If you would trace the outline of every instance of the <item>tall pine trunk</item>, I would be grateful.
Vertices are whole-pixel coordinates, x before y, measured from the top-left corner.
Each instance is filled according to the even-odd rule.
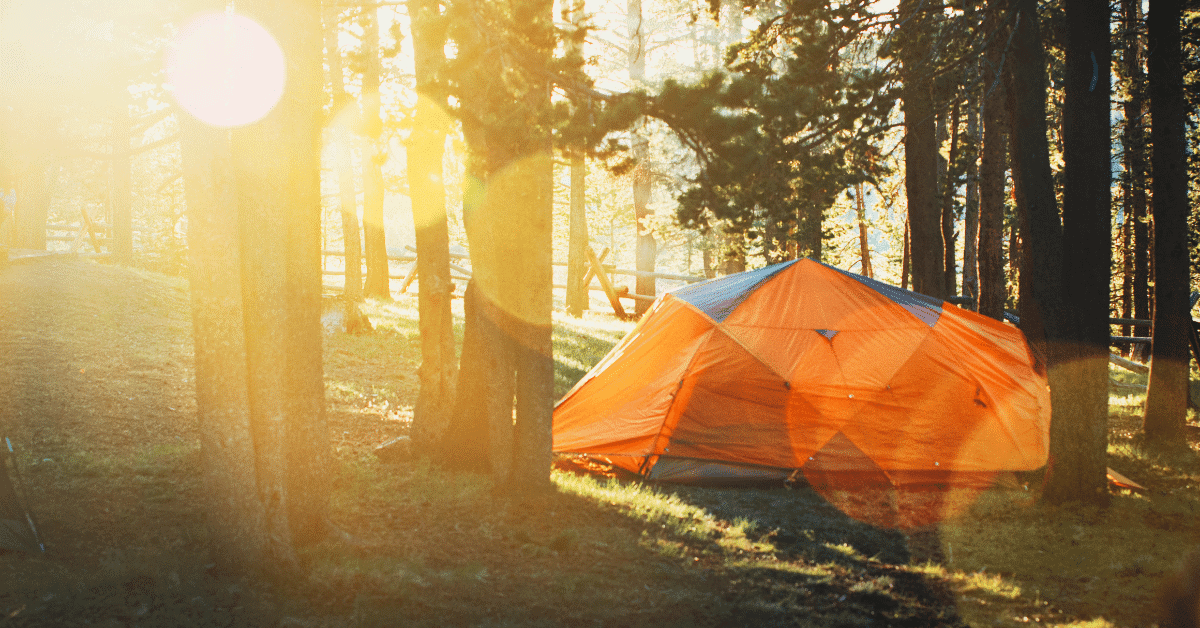
[[[464,191],[464,220],[472,256],[472,276],[456,406],[444,444],[446,455],[461,466],[490,469],[497,484],[521,491],[550,490],[551,422],[553,403],[553,364],[551,343],[553,171],[549,128],[550,86],[544,77],[529,78],[519,85],[509,83],[507,92],[464,90],[462,106],[482,115],[463,122],[469,151],[468,189]],[[523,27],[531,57],[542,63],[550,61],[555,45],[552,5],[548,0],[508,0],[504,14]],[[470,54],[489,34],[476,29],[477,22],[463,20],[456,25],[461,38],[460,54]],[[501,59],[483,56],[465,72],[493,76]],[[521,125],[506,125],[496,121],[522,119]]]
[[[957,177],[954,170],[959,150],[959,129],[960,103],[956,102],[950,115],[949,126],[950,141],[949,156],[946,166],[941,192],[941,233],[944,250],[944,283],[947,296],[957,295],[956,233],[955,235],[956,219],[954,208],[957,188],[956,181]]]
[[[193,253],[193,308],[196,330],[198,404],[204,425],[205,478],[215,505],[210,523],[217,560],[240,569],[283,569],[288,575],[296,571],[293,542],[312,543],[327,533],[328,462],[330,457],[325,423],[320,320],[321,271],[320,142],[322,90],[320,14],[316,5],[292,0],[250,0],[239,5],[239,10],[274,33],[288,62],[288,81],[280,101],[264,119],[231,132],[214,132],[186,120],[192,150],[185,150],[189,208],[195,224],[188,240]]]
[[[1182,0],[1151,0],[1147,21],[1148,39],[1155,43],[1148,57],[1152,145],[1154,253],[1154,299],[1151,358],[1143,427],[1147,440],[1163,444],[1183,444],[1189,384],[1190,259],[1187,246],[1188,186],[1186,163],[1186,105],[1184,96],[1183,59],[1181,40]]]
[[[652,189],[651,165],[649,161],[649,141],[646,135],[645,118],[635,124],[632,141],[633,157],[636,163],[633,170],[632,192],[635,223],[637,231],[635,252],[636,270],[640,273],[654,273],[657,247],[652,227],[652,215],[648,206]],[[635,86],[646,81],[646,57],[647,47],[643,15],[642,0],[628,0],[626,22],[629,37],[628,64],[630,80]],[[636,280],[636,294],[651,296],[656,294],[655,277],[639,274]],[[642,315],[648,310],[651,302],[639,299],[635,303],[635,314]]]
[[[364,199],[363,219],[364,227],[364,243],[367,272],[363,291],[365,296],[387,301],[391,299],[384,219],[384,205],[385,193],[383,185],[382,164],[385,155],[380,148],[382,129],[380,94],[380,71],[379,29],[377,17],[377,7],[363,10],[363,44],[364,66],[362,82],[362,113],[363,117],[362,164]]]
[[[940,209],[937,203],[938,174],[935,117],[928,69],[922,63],[928,53],[930,20],[922,2],[915,0],[901,0],[898,13],[903,21],[901,51],[903,90],[902,109],[905,127],[905,176],[910,244],[910,264],[913,290],[937,298],[947,297],[944,278],[943,249],[940,232]]]
[[[979,310],[978,249],[980,204],[979,187],[979,156],[978,147],[982,145],[979,124],[979,101],[977,89],[970,89],[967,96],[967,132],[970,144],[976,148],[968,168],[964,214],[964,249],[962,289],[963,295],[971,298],[973,302],[970,308]]]
[[[1067,31],[1066,73],[1063,132],[1064,179],[1062,216],[1063,244],[1062,288],[1070,317],[1064,329],[1058,367],[1066,376],[1054,400],[1050,455],[1054,461],[1043,496],[1050,503],[1080,501],[1102,505],[1108,502],[1106,473],[1108,412],[1109,298],[1111,267],[1111,176],[1109,102],[1111,55],[1108,13],[1096,10],[1089,0],[1066,0]]]
[[[1125,42],[1123,66],[1129,81],[1128,99],[1124,104],[1125,125],[1122,136],[1124,165],[1129,179],[1129,194],[1125,200],[1125,211],[1129,215],[1132,228],[1132,250],[1127,252],[1132,256],[1132,281],[1131,285],[1133,318],[1150,320],[1150,267],[1149,254],[1151,250],[1148,222],[1146,143],[1145,122],[1146,118],[1145,87],[1145,73],[1143,69],[1143,48],[1141,42],[1141,2],[1137,0],[1122,0],[1122,23],[1125,30]],[[1132,335],[1142,337],[1150,336],[1150,327],[1138,325],[1133,328]],[[1146,353],[1143,345],[1134,345],[1133,354],[1142,356]]]
[[[51,183],[56,179],[57,167],[52,166],[48,156],[39,155],[31,160],[25,167],[16,190],[17,197],[14,212],[14,247],[37,250],[47,250],[46,228],[51,200]]]
[[[588,286],[582,284],[587,269],[586,248],[588,244],[588,230],[586,206],[586,179],[587,165],[584,153],[576,148],[568,149],[570,154],[570,203],[567,281],[565,304],[571,316],[580,317],[585,309],[589,307],[590,296]],[[578,28],[586,21],[585,4],[584,0],[571,0],[569,20]],[[582,42],[571,39],[567,45],[569,55],[582,55]]]
[[[263,563],[267,553],[264,508],[259,498],[254,439],[251,431],[245,335],[242,302],[241,245],[236,186],[230,160],[229,131],[217,130],[186,116],[181,121],[184,180],[189,221],[188,244],[193,327],[197,411],[201,444],[201,471],[205,487],[209,546],[212,559],[224,568],[241,573]]]
[[[121,102],[114,112],[113,117],[112,146],[112,177],[111,204],[112,216],[110,250],[114,261],[123,264],[131,264],[133,259],[132,192],[131,151],[132,120],[130,116],[128,104],[121,98]],[[81,224],[81,229],[86,227]]]
[[[864,187],[861,183],[857,183],[855,193],[856,208],[859,231],[860,253],[861,274],[873,279],[873,271],[871,263],[870,248],[866,223],[865,208]]]
[[[324,39],[332,103],[330,111],[329,127],[333,144],[334,164],[338,180],[339,213],[341,218],[344,266],[345,270],[343,296],[352,301],[360,301],[362,297],[362,250],[352,158],[352,121],[360,117],[353,114],[352,102],[345,90],[341,54],[338,47],[339,21],[339,11],[334,0],[325,0],[324,17]]]
[[[418,303],[422,357],[419,373],[420,388],[414,414],[412,438],[416,451],[430,452],[445,432],[453,405],[457,372],[451,303],[454,288],[450,273],[449,241],[442,161],[449,118],[444,111],[444,104],[427,91],[437,69],[444,61],[444,39],[437,29],[438,3],[430,0],[410,0],[408,8],[411,20],[417,83],[417,108],[408,150],[409,182],[415,231],[419,284]]]
[[[572,316],[580,317],[585,309],[589,307],[590,296],[588,286],[582,283],[587,268],[586,251],[588,244],[588,229],[586,211],[586,161],[583,155],[575,151],[571,153],[570,166],[570,212],[566,304],[568,311]]]
[[[329,533],[328,504],[331,487],[329,471],[332,455],[325,409],[321,314],[322,276],[321,185],[322,72],[320,5],[308,0],[289,0],[284,9],[275,15],[276,29],[289,35],[280,38],[290,59],[292,89],[283,98],[289,104],[285,150],[294,155],[289,180],[289,194],[283,199],[287,210],[286,251],[287,268],[286,291],[288,312],[285,341],[288,349],[286,386],[288,421],[287,425],[288,515],[293,542],[302,546],[320,541]]]

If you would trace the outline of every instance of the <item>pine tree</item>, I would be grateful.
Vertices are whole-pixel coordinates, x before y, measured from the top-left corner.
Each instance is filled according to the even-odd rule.
[[[1143,428],[1148,440],[1162,444],[1183,443],[1189,390],[1189,295],[1190,289],[1187,223],[1189,211],[1187,193],[1185,106],[1183,86],[1183,64],[1181,38],[1183,0],[1152,0],[1147,18],[1148,38],[1156,44],[1148,57],[1152,126],[1151,130],[1153,183],[1154,251],[1154,299],[1151,359]]]

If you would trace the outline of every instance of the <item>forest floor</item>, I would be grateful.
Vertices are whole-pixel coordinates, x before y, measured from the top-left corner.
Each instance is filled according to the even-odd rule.
[[[1022,477],[977,498],[962,516],[904,533],[853,521],[806,488],[708,489],[649,485],[581,473],[582,463],[561,460],[552,495],[525,500],[494,491],[485,478],[449,474],[422,462],[383,464],[372,454],[375,446],[409,429],[419,358],[415,298],[363,306],[376,328],[368,334],[334,334],[326,338],[327,402],[335,457],[331,518],[361,542],[352,546],[332,539],[301,551],[305,580],[271,583],[232,579],[215,571],[205,549],[206,516],[201,490],[187,282],[146,272],[69,259],[38,259],[0,267],[0,427],[13,441],[22,484],[46,553],[0,552],[0,626],[882,626],[1011,626],[1015,625],[1148,626],[1155,620],[1154,592],[1189,547],[1200,542],[1200,428],[1189,426],[1189,450],[1150,452],[1138,441],[1137,397],[1112,398],[1110,466],[1149,489],[1144,494],[1115,490],[1107,510],[1038,506],[1036,477]],[[593,312],[580,321],[556,315],[556,385],[561,395],[630,328]]]

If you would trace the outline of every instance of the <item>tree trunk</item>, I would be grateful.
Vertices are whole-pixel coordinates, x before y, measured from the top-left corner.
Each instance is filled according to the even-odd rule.
[[[441,442],[442,459],[451,467],[462,471],[482,473],[490,470],[490,425],[497,422],[489,420],[489,401],[493,396],[502,401],[491,406],[502,405],[503,398],[508,400],[508,415],[511,423],[512,405],[512,368],[508,345],[489,312],[485,316],[486,295],[482,294],[477,280],[473,278],[468,283],[464,296],[464,332],[455,403],[445,434]]]
[[[1126,199],[1125,211],[1132,217],[1132,284],[1133,318],[1150,320],[1149,253],[1152,249],[1149,234],[1148,219],[1145,116],[1146,112],[1145,93],[1145,74],[1143,70],[1143,50],[1141,42],[1141,2],[1136,0],[1124,0],[1122,4],[1122,20],[1126,33],[1124,69],[1129,79],[1129,98],[1124,105],[1125,126],[1123,136],[1125,166],[1129,179],[1130,194]],[[1150,327],[1137,325],[1131,332],[1133,336],[1146,337],[1150,336]],[[1144,345],[1134,345],[1133,354],[1145,354]]]
[[[977,148],[968,168],[964,215],[964,248],[962,292],[964,296],[970,297],[973,302],[969,307],[978,311],[979,307],[978,251],[980,206],[979,183],[979,160],[978,147],[982,145],[979,124],[979,107],[978,92],[972,88],[967,95],[967,131],[971,145]]]
[[[328,467],[330,456],[325,418],[320,316],[321,300],[320,153],[323,92],[320,13],[316,3],[263,1],[241,3],[238,9],[274,33],[289,64],[288,82],[280,101],[261,121],[231,132],[242,229],[242,262],[251,418],[255,444],[260,495],[263,501],[271,552],[277,566],[296,569],[292,543],[310,544],[322,539],[327,531]]]
[[[802,207],[798,222],[796,239],[799,252],[804,256],[817,261],[822,261],[823,249],[823,220],[826,206],[822,196],[822,190],[813,189],[810,194],[809,203]],[[743,253],[741,270],[745,270],[744,257]],[[744,252],[744,238],[740,238],[742,244]]]
[[[334,164],[338,178],[339,211],[341,219],[345,275],[344,280],[343,295],[346,299],[357,302],[362,300],[362,250],[352,158],[352,120],[359,117],[352,114],[351,100],[345,91],[341,54],[338,47],[339,13],[336,3],[326,0],[324,11],[324,40],[332,102],[329,121],[329,126],[333,144]]]
[[[855,199],[859,231],[861,274],[873,279],[873,271],[871,266],[870,249],[868,237],[868,232],[865,217],[865,211],[864,186],[859,182],[856,187]]]
[[[267,159],[267,147],[284,141],[279,124],[280,112],[278,107],[258,123],[232,131],[233,159],[241,224],[244,322],[249,373],[248,384],[252,434],[255,446],[259,496],[265,508],[269,550],[274,561],[285,557],[291,550],[291,538],[287,516],[287,402],[286,375],[288,351],[285,324],[288,315],[286,241],[287,220],[282,201],[286,191],[289,164],[286,158]]]
[[[263,1],[242,3],[238,8],[275,34],[289,64],[288,82],[280,101],[263,120],[231,132],[242,224],[243,284],[252,429],[254,433],[260,496],[264,505],[271,552],[278,565],[295,568],[292,540],[309,545],[325,535],[329,452],[325,422],[320,320],[321,276],[320,182],[321,108],[323,98],[320,12],[316,3]]]
[[[1106,490],[1094,491],[1096,478],[1093,467],[1097,440],[1095,430],[1104,429],[1087,401],[1089,390],[1097,385],[1094,361],[1076,359],[1077,341],[1072,332],[1083,324],[1064,291],[1063,263],[1064,257],[1063,233],[1057,210],[1046,135],[1046,81],[1044,55],[1038,30],[1035,0],[1012,0],[1009,6],[1016,24],[1009,86],[1013,117],[1013,161],[1017,200],[1025,215],[1020,234],[1023,241],[1021,323],[1037,355],[1044,356],[1048,371],[1052,403],[1051,452],[1065,459],[1052,458],[1052,478],[1045,497],[1048,501],[1080,500],[1102,504],[1107,498]],[[1101,83],[1099,72],[1107,72],[1106,64],[1094,74],[1088,71],[1087,82],[1106,91],[1107,77]],[[1062,442],[1080,431],[1090,433],[1083,443]],[[1092,106],[1106,98],[1103,93],[1086,96]],[[1107,61],[1106,43],[1101,45],[1099,58]],[[1093,159],[1108,159],[1106,149]],[[1091,66],[1093,50],[1088,50],[1087,65]],[[1071,135],[1084,132],[1072,124]],[[1075,491],[1063,490],[1064,485],[1075,485]]]
[[[1049,162],[1049,151],[1046,136],[1045,94],[1047,84],[1042,43],[1037,22],[1036,2],[1032,0],[1008,0],[1009,12],[1017,22],[1011,53],[1009,100],[1012,107],[1012,157],[1017,205],[1024,214],[1020,226],[1023,254],[1020,265],[1022,284],[1029,286],[1029,299],[1021,298],[1021,323],[1030,341],[1043,351],[1050,349],[1049,343],[1059,338],[1063,309],[1061,293],[1062,233]]]
[[[112,216],[110,250],[114,261],[121,264],[131,264],[133,260],[131,146],[131,131],[132,121],[129,114],[128,106],[123,99],[113,116],[112,155],[112,177],[111,204]],[[80,229],[87,228],[81,223]]]
[[[579,149],[571,149],[570,154],[570,207],[566,303],[567,310],[571,316],[580,317],[584,310],[588,309],[590,298],[588,287],[582,284],[587,268],[586,254],[585,250],[588,245],[588,231],[586,207],[586,172],[587,166],[584,154]],[[578,27],[586,18],[584,0],[572,0],[570,18]],[[572,41],[568,43],[570,53],[582,54],[581,44]]]
[[[420,389],[414,412],[412,438],[415,451],[429,453],[445,432],[453,406],[457,373],[451,304],[454,287],[450,273],[449,241],[442,164],[446,134],[447,117],[437,101],[426,91],[438,67],[444,60],[444,38],[436,34],[438,4],[429,0],[409,0],[409,13],[411,17],[418,94],[416,114],[408,151],[409,180],[417,253],[417,271],[420,283],[418,298],[422,359],[419,371]]]
[[[285,142],[279,146],[293,156],[287,196],[283,197],[286,217],[287,303],[286,333],[287,359],[287,449],[288,515],[293,542],[303,547],[323,540],[329,532],[328,503],[331,487],[329,470],[332,457],[325,406],[321,316],[322,272],[321,191],[322,65],[320,5],[302,0],[289,0],[286,9],[274,15],[274,31],[285,35],[278,38],[292,64],[291,87],[278,105],[288,116],[283,123]]]
[[[48,158],[38,157],[26,166],[23,176],[18,183],[16,204],[14,212],[14,247],[37,250],[46,250],[46,228],[51,200],[51,182],[56,178],[56,168],[51,166]]]
[[[513,487],[522,491],[546,492],[551,490],[550,473],[553,460],[552,447],[554,384],[551,310],[553,306],[552,277],[553,250],[552,246],[553,194],[554,186],[552,157],[547,136],[546,152],[531,159],[531,180],[535,185],[529,187],[522,204],[531,208],[522,240],[531,250],[523,277],[522,293],[533,310],[521,318],[521,329],[514,347],[517,365],[516,390],[516,416],[511,483]],[[537,1],[545,6],[544,13],[548,22],[552,16],[552,3]],[[654,286],[652,281],[648,293],[653,294]],[[545,107],[549,106],[547,89]]]
[[[905,153],[905,178],[910,234],[910,259],[913,290],[939,299],[947,296],[944,278],[943,249],[940,234],[940,213],[936,197],[938,178],[935,118],[927,67],[923,67],[922,60],[928,53],[929,38],[927,21],[920,2],[916,0],[900,0],[899,13],[902,20],[901,73],[904,85],[902,107],[906,132],[904,141]]]
[[[588,227],[586,217],[586,160],[582,154],[575,152],[571,154],[570,195],[570,213],[566,304],[569,314],[575,317],[581,317],[584,310],[589,309],[590,296],[588,287],[582,283],[587,269],[587,262],[585,249],[588,245]]]
[[[1142,2],[1135,0],[1122,0],[1120,4],[1122,55],[1120,67],[1126,83],[1127,98],[1123,104],[1124,117],[1121,138],[1124,175],[1121,180],[1121,186],[1124,218],[1121,231],[1122,243],[1122,297],[1121,318],[1133,318],[1137,316],[1134,307],[1136,261],[1139,257],[1144,271],[1146,252],[1135,244],[1135,230],[1145,228],[1138,217],[1145,218],[1144,130],[1142,124],[1144,77],[1141,65],[1140,11]],[[1148,328],[1125,325],[1122,329],[1122,336],[1148,336]],[[1127,355],[1133,355],[1136,345],[1131,345]]]
[[[954,171],[959,149],[959,126],[960,104],[956,102],[950,115],[949,129],[950,141],[949,158],[946,165],[943,185],[941,191],[941,233],[944,252],[944,283],[947,296],[957,295],[956,237],[955,233],[956,219],[954,209],[954,203],[957,187],[956,183],[957,177]]]
[[[246,572],[263,563],[267,552],[264,509],[258,494],[254,439],[251,431],[245,337],[242,313],[241,245],[236,186],[230,161],[229,134],[184,116],[181,122],[183,132],[182,153],[189,224],[188,243],[194,343],[197,410],[201,440],[201,467],[207,500],[207,524],[211,559],[234,572]]]
[[[1127,319],[1133,318],[1132,300],[1133,296],[1132,224],[1132,218],[1126,209],[1124,214],[1120,232],[1121,242],[1121,273],[1122,277],[1120,317]],[[1131,190],[1126,176],[1121,185],[1123,203],[1128,207]],[[1127,324],[1120,327],[1120,335],[1127,336],[1132,336],[1133,327]],[[1122,352],[1127,356],[1132,353],[1127,348]]]
[[[1148,38],[1154,44],[1147,59],[1152,126],[1151,130],[1153,183],[1154,274],[1153,341],[1143,427],[1147,440],[1161,444],[1184,445],[1189,381],[1190,262],[1187,248],[1188,184],[1186,165],[1186,105],[1184,96],[1183,59],[1181,40],[1182,0],[1151,0],[1147,18]]]
[[[511,490],[541,492],[550,489],[551,429],[553,378],[551,349],[553,168],[548,122],[551,86],[542,78],[527,77],[527,83],[502,95],[492,91],[464,90],[462,106],[498,121],[516,118],[527,121],[518,126],[472,119],[464,120],[464,132],[471,155],[463,206],[464,222],[472,254],[471,294],[455,415],[445,441],[447,454],[471,466],[490,468],[497,484]],[[554,46],[552,3],[547,0],[510,0],[506,9],[522,24],[531,47],[529,54],[538,63],[550,62]],[[470,21],[459,22],[464,42],[473,43],[484,39]],[[467,71],[491,75],[498,58],[484,57]],[[482,458],[482,463],[467,459],[472,455]]]
[[[367,269],[364,296],[387,301],[391,300],[384,220],[384,191],[382,173],[384,154],[380,149],[379,143],[382,132],[382,121],[380,115],[380,70],[379,31],[376,7],[363,10],[363,44],[364,66],[362,82],[362,112],[363,118],[362,165],[364,197],[363,221],[366,264]]]
[[[648,207],[652,189],[651,166],[648,153],[649,142],[646,136],[644,117],[634,126],[632,142],[633,156],[636,164],[633,170],[633,204],[637,231],[636,246],[636,269],[641,272],[654,272],[657,246],[653,231],[652,214]],[[627,0],[626,24],[629,37],[628,62],[630,80],[635,86],[646,81],[646,45],[643,19],[642,0]],[[655,277],[637,276],[635,293],[652,296],[656,294]],[[635,302],[635,314],[639,316],[647,311],[651,303],[640,299]]]
[[[1107,459],[1109,324],[1109,297],[1111,269],[1111,172],[1109,106],[1111,52],[1107,11],[1097,11],[1089,0],[1066,0],[1067,39],[1065,97],[1063,117],[1064,180],[1062,218],[1063,246],[1063,277],[1061,285],[1069,318],[1063,332],[1060,367],[1067,375],[1054,402],[1050,455],[1054,462],[1042,495],[1050,503],[1077,501],[1103,505],[1108,501],[1106,473]]]
[[[729,275],[746,271],[744,235],[742,233],[731,231],[728,224],[720,232],[721,250],[721,256],[718,271],[720,275]]]
[[[910,233],[910,220],[906,215],[904,226],[902,259],[901,280],[901,289],[909,289],[909,283],[911,272],[911,256]]]

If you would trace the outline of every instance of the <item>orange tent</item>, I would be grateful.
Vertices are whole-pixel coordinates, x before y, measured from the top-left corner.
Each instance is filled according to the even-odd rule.
[[[1033,470],[1046,464],[1050,413],[1049,391],[1021,331],[1012,326],[958,307],[804,258],[691,286],[661,296],[638,325],[557,404],[554,414],[553,451],[586,454],[652,479],[691,482],[717,482],[795,478],[802,472],[817,488],[841,473],[883,480],[890,487],[939,486],[981,486],[1001,471]]]

